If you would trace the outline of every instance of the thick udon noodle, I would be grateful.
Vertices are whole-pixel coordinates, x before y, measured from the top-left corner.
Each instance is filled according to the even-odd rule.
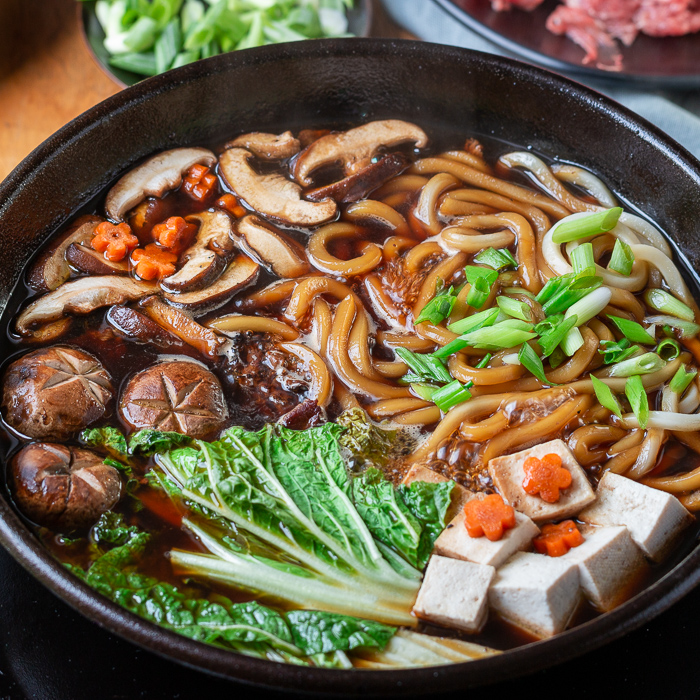
[[[674,440],[699,454],[700,392],[696,379],[680,400],[667,386],[681,364],[697,365],[700,360],[700,341],[684,339],[682,355],[659,370],[641,377],[653,410],[647,428],[643,431],[630,413],[620,420],[598,402],[589,375],[593,372],[615,392],[624,393],[625,378],[609,377],[599,350],[600,342],[621,337],[606,314],[641,321],[649,314],[639,294],[650,287],[664,287],[698,313],[698,307],[672,259],[669,245],[655,226],[627,212],[613,230],[592,239],[597,273],[613,292],[608,307],[580,328],[584,344],[555,370],[545,365],[547,384],[533,376],[521,365],[506,362],[513,349],[496,352],[484,368],[474,367],[486,352],[468,347],[450,357],[448,366],[453,378],[472,383],[472,398],[443,414],[437,406],[414,395],[400,380],[408,368],[392,351],[399,346],[424,354],[458,338],[447,326],[476,312],[465,302],[471,285],[463,284],[449,318],[438,325],[412,322],[435,294],[439,280],[448,286],[464,283],[464,269],[485,248],[509,248],[517,260],[517,269],[500,274],[481,310],[493,307],[497,296],[504,294],[527,304],[535,321],[543,319],[542,307],[532,298],[551,277],[572,272],[570,257],[578,242],[558,246],[552,240],[552,224],[573,213],[598,211],[618,204],[609,189],[592,173],[571,165],[551,167],[529,152],[502,155],[494,169],[486,163],[477,144],[468,141],[467,148],[417,160],[409,170],[387,182],[369,198],[348,207],[341,221],[322,226],[310,235],[307,255],[318,272],[292,280],[278,281],[238,302],[249,316],[228,316],[213,323],[218,330],[267,332],[282,337],[281,347],[305,363],[312,375],[311,394],[324,407],[334,399],[344,408],[362,405],[375,420],[389,419],[402,426],[422,426],[426,433],[409,462],[421,462],[481,488],[488,488],[485,466],[491,458],[562,435],[581,464],[597,472],[608,469],[677,495],[692,510],[700,509],[700,469],[649,478],[669,440]],[[631,247],[635,261],[629,277],[609,270],[602,264],[619,238]],[[515,168],[526,173],[537,190],[516,184],[509,175]],[[263,316],[279,308],[277,319]]]

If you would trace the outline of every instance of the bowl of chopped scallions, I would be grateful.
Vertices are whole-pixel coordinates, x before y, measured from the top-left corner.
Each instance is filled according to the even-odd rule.
[[[128,86],[153,75],[222,53],[269,44],[320,38],[368,35],[371,21],[371,3],[367,0],[88,0],[80,3],[85,38],[97,62],[119,83]]]

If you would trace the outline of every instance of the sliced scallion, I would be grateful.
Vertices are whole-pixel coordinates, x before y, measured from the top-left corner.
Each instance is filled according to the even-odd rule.
[[[625,393],[630,403],[633,412],[638,421],[641,428],[645,430],[649,417],[649,412],[648,399],[641,377],[638,375],[628,377],[625,387]]]
[[[612,291],[607,287],[599,287],[578,301],[571,305],[565,314],[565,319],[573,316],[577,317],[577,326],[583,325],[601,312],[608,306],[612,296]]]
[[[518,358],[523,366],[532,374],[543,383],[550,385],[554,385],[554,383],[549,381],[545,375],[542,361],[532,347],[528,343],[524,343],[518,354]]]
[[[530,308],[527,303],[505,296],[499,296],[496,300],[498,307],[507,315],[526,322],[532,322],[532,316]]]
[[[546,316],[562,313],[568,310],[572,305],[600,287],[603,281],[600,277],[582,274],[572,278],[566,286],[558,290],[548,301],[543,304],[543,310]]]
[[[620,239],[616,239],[611,258],[608,264],[608,269],[628,277],[631,274],[634,262],[634,255],[629,245]]]
[[[465,266],[465,272],[467,280],[472,285],[476,279],[481,278],[485,279],[489,286],[493,285],[498,278],[498,274],[497,270],[482,267],[472,266]]]
[[[474,257],[474,261],[491,267],[495,270],[500,270],[511,266],[517,268],[517,261],[509,250],[505,249],[501,249],[497,250],[493,248],[488,248]]]
[[[584,340],[582,335],[578,327],[573,327],[566,334],[560,345],[565,354],[569,356],[573,356],[577,350],[583,346]]]
[[[565,243],[596,235],[610,231],[616,226],[623,211],[619,206],[604,211],[588,214],[583,216],[571,215],[559,221],[553,228],[552,241],[557,244]]]
[[[518,353],[511,353],[502,356],[501,359],[504,364],[520,366],[521,364]]]
[[[157,74],[156,58],[153,52],[145,53],[131,53],[120,55],[116,55],[109,58],[109,64],[114,67],[129,71],[140,75],[153,76]]]
[[[621,417],[622,413],[620,404],[610,388],[602,381],[593,375],[590,376],[596,396],[600,404],[609,410],[617,416]]]
[[[516,329],[530,332],[534,332],[534,325],[528,322],[513,318],[505,318],[505,319],[496,324],[494,324],[502,328]]]
[[[470,306],[477,309],[482,307],[488,298],[491,288],[485,277],[476,277],[471,285],[466,297],[466,303]]]
[[[439,407],[441,411],[446,412],[451,408],[470,399],[471,395],[468,389],[457,380],[454,380],[442,387],[432,394],[432,401]]]
[[[424,306],[419,315],[414,322],[416,324],[424,322],[428,322],[434,324],[438,324],[448,317],[452,310],[456,301],[453,287],[450,287],[447,291],[439,293]]]
[[[647,304],[652,308],[658,311],[689,322],[695,322],[695,315],[691,308],[671,294],[661,289],[648,289],[644,294],[644,298]]]
[[[541,332],[538,342],[543,352],[544,356],[549,357],[553,354],[555,350],[562,342],[567,335],[578,323],[578,317],[574,314],[565,320],[559,315],[560,322],[552,326],[547,331]],[[543,324],[539,324],[535,328],[536,331]]]
[[[487,353],[475,366],[476,369],[481,369],[487,366],[490,361],[492,357],[492,353]]]
[[[504,324],[499,324],[495,326],[483,327],[470,333],[465,336],[469,346],[479,349],[494,350],[499,350],[514,347],[535,338],[536,334],[533,332],[515,328],[504,327]]]
[[[664,361],[672,361],[679,357],[681,350],[679,343],[675,339],[669,338],[665,338],[660,341],[655,350],[655,351]]]
[[[566,355],[562,349],[561,346],[557,346],[549,357],[549,363],[551,368],[555,369],[563,363],[566,359]]]
[[[606,316],[623,334],[630,342],[652,345],[656,342],[655,338],[637,322],[612,315]]]
[[[590,242],[586,242],[573,249],[571,253],[571,262],[574,273],[578,274],[587,270],[595,269],[595,262],[592,245]]]
[[[669,388],[680,396],[684,393],[687,388],[697,375],[697,370],[688,371],[685,365],[682,365],[677,371],[673,377],[669,385]]]
[[[619,341],[600,341],[600,347],[598,352],[603,355],[603,360],[605,364],[611,364],[623,361],[631,357],[636,354],[643,352],[639,346],[630,344],[629,340],[624,338]]]
[[[644,320],[648,323],[659,324],[664,324],[679,330],[681,338],[690,338],[696,336],[700,331],[700,325],[668,315],[659,315],[657,316],[648,317]]]
[[[409,368],[412,374],[404,376],[403,380],[408,383],[427,382],[435,381],[443,383],[450,382],[452,378],[448,371],[440,360],[431,355],[422,355],[411,351],[402,347],[396,347],[395,352],[399,357]]]
[[[545,303],[561,290],[567,287],[574,279],[574,274],[566,274],[559,276],[550,278],[539,293],[537,294],[536,299],[539,303],[543,304]]]
[[[433,395],[440,389],[437,386],[425,383],[414,383],[410,385],[413,392],[420,398],[426,401],[433,401]]]
[[[654,352],[648,352],[641,355],[622,361],[610,367],[609,376],[614,377],[627,377],[637,375],[648,374],[659,370],[665,366],[666,362]]]
[[[484,326],[492,325],[496,320],[500,309],[492,308],[474,314],[448,325],[448,330],[456,334],[464,334],[472,331]]]

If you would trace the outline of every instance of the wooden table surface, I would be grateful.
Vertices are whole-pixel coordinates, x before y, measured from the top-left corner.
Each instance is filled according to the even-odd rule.
[[[94,60],[84,40],[79,19],[79,7],[75,0],[0,0],[0,181],[33,149],[63,125],[97,103],[119,91],[120,87]],[[392,24],[377,1],[374,6],[372,36],[408,36]]]

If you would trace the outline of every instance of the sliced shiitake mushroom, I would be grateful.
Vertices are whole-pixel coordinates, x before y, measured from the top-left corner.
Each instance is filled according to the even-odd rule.
[[[41,525],[66,532],[87,528],[96,522],[101,514],[109,510],[119,501],[121,494],[121,481],[118,470],[104,463],[102,458],[88,450],[51,443],[32,443],[22,448],[13,459],[11,467],[15,499],[20,509],[28,518]]]
[[[295,278],[306,274],[310,269],[304,248],[297,242],[272,225],[252,214],[239,220],[236,226],[236,231],[240,236],[242,245],[248,249],[279,277],[286,278]]]
[[[225,272],[211,285],[198,291],[175,294],[167,293],[163,294],[164,298],[172,305],[189,311],[196,316],[212,311],[226,303],[240,290],[254,283],[259,271],[259,265],[246,255],[238,255],[228,266]]]
[[[403,171],[408,165],[407,159],[399,154],[390,154],[379,158],[376,163],[371,163],[362,169],[337,182],[305,192],[306,198],[312,201],[320,201],[330,197],[338,202],[345,203],[355,202],[366,197],[372,191],[378,188],[391,178]]]
[[[252,152],[255,156],[264,160],[279,160],[291,157],[300,151],[300,141],[294,137],[290,130],[278,135],[260,132],[253,132],[241,135],[226,144],[224,148],[240,147],[244,148]]]
[[[192,165],[201,164],[210,167],[216,163],[216,156],[206,148],[176,148],[155,155],[120,178],[108,193],[105,204],[105,212],[113,221],[122,221],[127,213],[148,196],[162,197],[165,192],[177,188],[182,182],[182,176]]]
[[[294,176],[299,183],[305,186],[312,185],[311,173],[321,167],[336,164],[342,164],[345,174],[349,175],[355,173],[369,165],[372,158],[380,148],[396,146],[402,143],[413,141],[418,148],[427,146],[428,138],[424,131],[415,125],[401,120],[383,120],[371,122],[344,132],[331,133],[315,141],[299,154],[294,165]]]
[[[251,208],[261,215],[290,225],[308,227],[319,225],[333,219],[337,212],[336,203],[331,199],[320,202],[309,202],[301,199],[301,188],[278,173],[258,174],[251,167],[247,161],[253,156],[249,151],[241,148],[232,148],[225,151],[220,158],[220,170],[226,181],[235,194]]]
[[[200,224],[195,241],[184,254],[185,263],[177,272],[161,281],[160,286],[166,292],[175,293],[196,291],[208,286],[218,278],[224,270],[235,249],[232,234],[231,219],[224,211],[205,211],[187,217],[187,222]]]
[[[153,293],[157,288],[156,284],[127,277],[110,275],[85,277],[64,283],[61,287],[42,296],[24,309],[17,319],[15,329],[18,335],[31,335],[33,326],[59,320],[67,314],[81,315],[90,313],[98,308],[115,304],[121,304],[139,299]]]
[[[230,345],[230,340],[205,327],[195,321],[186,313],[182,310],[172,306],[156,296],[152,296],[142,301],[140,307],[154,322],[167,331],[172,333],[206,357],[211,360],[216,360],[223,356]]]
[[[127,306],[115,305],[110,308],[105,317],[107,322],[118,331],[130,338],[143,343],[156,346],[162,349],[170,350],[183,348],[184,344],[180,339],[140,312]]]
[[[78,243],[73,243],[67,249],[65,255],[67,261],[75,268],[80,271],[88,274],[101,275],[119,275],[128,274],[129,268],[127,261],[110,261],[101,253],[95,250],[89,246]]]
[[[91,241],[96,227],[103,220],[95,216],[86,216],[80,218],[65,232],[54,241],[38,258],[31,268],[27,278],[28,285],[37,291],[52,291],[68,280],[71,274],[71,269],[66,259],[66,251],[73,244],[86,244]]]

